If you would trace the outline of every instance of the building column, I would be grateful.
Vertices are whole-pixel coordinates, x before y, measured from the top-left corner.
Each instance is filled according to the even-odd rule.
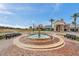
[[[64,32],[64,25],[60,25],[61,29],[59,30],[62,32]]]
[[[68,32],[70,32],[70,28],[68,28]]]
[[[78,27],[78,31],[79,33],[79,29]]]
[[[54,31],[56,31],[56,25],[54,25]]]

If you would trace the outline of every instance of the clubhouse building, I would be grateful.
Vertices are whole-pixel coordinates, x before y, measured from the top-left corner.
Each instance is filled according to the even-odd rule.
[[[75,31],[74,26],[75,28],[74,24],[70,23],[72,24],[69,24],[65,23],[63,19],[59,20],[57,20],[52,23],[53,32],[54,31],[60,32],[67,31]],[[79,31],[79,25],[77,23],[76,27],[76,31]],[[46,25],[45,28],[50,28],[51,26],[50,25]]]
[[[74,26],[75,28],[74,24],[70,23],[72,24],[66,24],[62,18],[61,20],[57,20],[53,23],[52,27],[54,30],[55,31],[61,32],[68,31],[75,31]],[[76,27],[76,31],[79,31],[79,25],[77,23]]]
[[[69,24],[65,23],[63,19],[61,19],[59,20],[53,21],[52,26],[52,30],[58,32],[64,32],[64,31],[68,32],[73,31],[71,32],[75,31],[74,27],[75,28],[74,24],[70,23],[72,24]],[[51,30],[49,29],[51,29],[51,25],[45,25],[45,26],[41,24],[40,23],[40,27],[43,29]],[[76,30],[78,33],[79,29],[79,24],[77,24],[76,26]],[[39,26],[34,25],[33,28],[37,29]]]

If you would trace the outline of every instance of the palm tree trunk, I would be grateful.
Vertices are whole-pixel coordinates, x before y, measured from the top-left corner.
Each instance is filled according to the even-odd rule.
[[[51,32],[52,30],[52,21],[51,23]]]
[[[76,33],[76,16],[74,19],[74,23],[75,27],[74,28]]]

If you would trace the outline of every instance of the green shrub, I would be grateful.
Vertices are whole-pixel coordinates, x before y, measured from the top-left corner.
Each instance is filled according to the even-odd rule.
[[[0,36],[0,40],[3,39],[3,36]]]
[[[67,34],[63,36],[69,38],[71,39],[74,40],[78,39],[77,38],[77,36],[75,35],[70,34]]]
[[[76,40],[79,41],[79,37],[76,37]]]

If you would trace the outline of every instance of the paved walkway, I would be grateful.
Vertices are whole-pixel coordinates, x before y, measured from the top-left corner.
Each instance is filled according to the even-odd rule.
[[[13,45],[13,40],[17,38],[15,37],[16,38],[6,39],[8,40],[4,39],[0,40],[0,51],[4,50]]]
[[[3,39],[1,40],[0,41],[0,51],[4,49],[6,49],[13,44],[13,40],[12,39],[8,39],[8,40]]]
[[[79,56],[79,43],[76,42],[78,41],[73,42],[75,41],[64,38],[65,40],[65,46],[59,49],[54,50],[50,49],[52,50],[40,51],[38,51],[34,50],[36,51],[32,50],[28,50],[27,48],[27,50],[19,48],[18,47],[14,45],[5,50],[1,51],[0,54],[1,55],[10,55],[8,56],[12,55],[10,56],[16,56],[14,55],[19,56],[24,56],[24,55],[28,56],[32,55],[30,56],[55,56],[53,55],[58,56],[65,56],[63,55],[68,56],[73,56],[71,55],[75,56]]]

